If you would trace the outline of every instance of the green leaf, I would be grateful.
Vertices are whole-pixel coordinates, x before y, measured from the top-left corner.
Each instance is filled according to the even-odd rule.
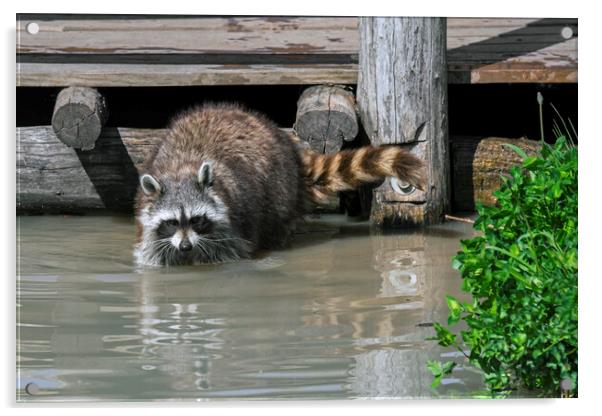
[[[456,257],[455,256],[452,260],[452,268],[459,270],[462,265],[462,262]]]
[[[455,344],[456,340],[456,335],[451,332],[446,328],[435,322],[434,324],[434,328],[436,332],[436,339],[438,340],[438,344],[445,347]]]
[[[528,156],[525,152],[524,150],[513,144],[505,143],[502,144],[502,145],[512,150],[524,159],[526,159]]]
[[[427,361],[427,367],[431,372],[434,376],[440,376],[443,372],[443,370],[441,362],[432,360]]]
[[[443,375],[447,375],[451,374],[453,369],[456,367],[457,363],[453,361],[449,361],[445,363],[444,363],[442,367],[442,373]]]
[[[576,387],[571,393],[577,396],[578,258],[578,162],[577,147],[568,145],[562,137],[553,147],[543,142],[539,154],[529,157],[521,150],[510,145],[523,159],[521,164],[510,169],[495,195],[498,203],[493,207],[477,203],[478,216],[473,227],[480,235],[461,241],[461,250],[452,259],[451,265],[461,273],[461,289],[473,298],[469,301],[461,303],[450,295],[445,298],[449,313],[446,328],[435,322],[436,339],[440,346],[471,351],[466,353],[468,361],[483,373],[484,381],[492,397],[504,397],[516,388],[531,390],[542,396],[557,397],[562,379],[571,379]],[[454,365],[450,362],[431,367],[434,373],[433,385],[437,386]],[[460,331],[462,347],[449,326],[456,324],[460,319],[467,325]],[[561,125],[556,124],[555,129],[562,136]]]
[[[431,388],[435,389],[436,388],[440,385],[442,377],[441,375],[436,375],[438,376],[434,376],[433,382],[431,384]]]
[[[450,314],[448,318],[448,325],[453,325],[459,321],[462,313],[464,309],[460,302],[459,302],[453,297],[448,295],[446,298],[447,305],[450,311]]]
[[[435,388],[439,386],[443,377],[444,376],[450,374],[457,364],[453,361],[449,361],[443,364],[438,361],[429,360],[427,363],[427,368],[430,370],[434,377],[433,381],[430,388]]]
[[[528,169],[533,168],[539,166],[544,163],[543,160],[538,157],[533,156],[531,157],[526,157],[523,163],[523,167]]]
[[[527,339],[527,335],[524,333],[519,333],[514,335],[513,334],[512,339],[513,343],[520,346],[524,345]]]

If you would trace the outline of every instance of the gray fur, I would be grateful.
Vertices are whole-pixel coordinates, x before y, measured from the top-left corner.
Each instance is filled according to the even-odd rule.
[[[259,115],[242,110],[235,106],[204,106],[184,114],[173,122],[164,141],[145,171],[161,185],[161,193],[148,193],[143,183],[138,195],[137,218],[139,237],[134,254],[137,263],[147,265],[165,265],[221,262],[247,258],[258,249],[281,247],[287,240],[295,220],[303,213],[308,203],[306,187],[302,172],[302,164],[295,142],[268,120]],[[177,216],[183,207],[188,219],[196,215],[206,215],[213,225],[210,233],[195,235],[192,253],[182,253],[175,244],[180,240],[159,238],[157,231],[161,222]],[[188,236],[188,230],[181,230],[182,235]]]
[[[137,198],[138,241],[134,252],[137,263],[151,265],[192,264],[199,262],[221,262],[250,257],[256,250],[282,247],[287,241],[296,220],[307,211],[311,203],[320,203],[326,195],[356,188],[365,183],[375,183],[392,175],[423,190],[425,174],[422,161],[403,148],[388,146],[378,148],[369,146],[328,155],[315,153],[302,148],[299,142],[262,116],[231,105],[207,105],[182,114],[172,122],[162,143],[141,177],[141,188]],[[212,227],[191,226],[194,217],[205,216]]]

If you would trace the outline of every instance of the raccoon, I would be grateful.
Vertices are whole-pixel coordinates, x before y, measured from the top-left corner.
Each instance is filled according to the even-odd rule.
[[[256,250],[280,248],[286,243],[296,220],[335,192],[354,189],[363,184],[381,181],[388,176],[394,176],[421,189],[424,182],[423,164],[420,160],[403,149],[394,146],[374,147],[370,146],[329,155],[317,154],[303,147],[300,140],[283,131],[262,115],[233,104],[208,104],[185,112],[175,118],[169,127],[166,136],[140,177],[136,205],[137,240],[134,251],[135,261],[140,265],[174,265],[223,262],[251,257]]]

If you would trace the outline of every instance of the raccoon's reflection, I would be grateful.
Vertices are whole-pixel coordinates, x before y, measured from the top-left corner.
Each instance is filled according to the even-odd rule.
[[[141,365],[144,370],[154,370],[170,376],[170,388],[178,391],[187,390],[207,390],[210,386],[212,360],[221,358],[219,352],[224,342],[219,336],[223,329],[223,320],[217,317],[207,315],[199,300],[193,303],[194,287],[181,288],[178,284],[170,285],[164,280],[152,278],[142,278],[139,287],[140,313],[139,330],[142,344]]]

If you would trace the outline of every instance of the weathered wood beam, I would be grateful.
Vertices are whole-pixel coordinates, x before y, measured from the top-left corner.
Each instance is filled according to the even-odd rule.
[[[52,117],[52,127],[57,137],[67,146],[83,150],[89,150],[94,148],[95,144],[108,117],[108,111],[104,97],[95,89],[84,87],[70,87],[62,90],[57,97]]]
[[[103,19],[56,20],[47,18],[42,21],[34,19],[17,20],[17,31],[20,37],[16,53],[43,54],[104,54],[108,53],[121,55],[142,54],[214,54],[240,52],[244,54],[264,53],[267,59],[274,55],[297,54],[355,54],[357,50],[357,18],[307,17],[194,17],[158,18],[151,15],[147,18],[127,19],[107,16]],[[40,31],[34,35],[27,33],[26,26],[31,21],[39,23]]]
[[[438,223],[450,205],[450,191],[447,114],[446,22],[444,18],[390,18],[370,17],[360,19],[359,26],[360,30],[359,73],[357,99],[360,116],[367,135],[374,145],[389,144],[402,144],[426,162],[427,182],[425,191],[416,190],[403,192],[394,180],[387,180],[379,187],[375,189],[372,204],[371,219],[375,224],[385,226],[402,226]]]
[[[165,129],[113,128],[104,128],[97,146],[92,151],[82,151],[67,147],[56,137],[51,126],[17,127],[17,213],[74,213],[94,210],[131,212],[134,197],[138,184],[138,172],[142,170],[148,157],[155,151],[165,134]],[[540,145],[536,142],[524,140],[496,138],[452,137],[452,158],[454,166],[455,208],[473,210],[475,199],[485,203],[493,202],[492,193],[499,185],[499,176],[521,161],[516,154],[500,144],[512,143],[524,149],[528,154],[532,154]],[[390,189],[387,196],[392,199],[402,201],[404,197]],[[415,146],[422,150],[425,145],[420,143]]]
[[[300,138],[309,143],[313,150],[320,153],[336,153],[342,148],[343,140],[351,141],[358,135],[358,123],[355,105],[355,98],[352,92],[338,86],[330,85],[320,85],[308,88],[303,92],[298,101],[298,107],[296,116],[295,129]]]
[[[95,148],[86,152],[65,146],[56,136],[51,126],[17,127],[17,213],[78,213],[90,211],[131,212],[138,183],[138,175],[165,135],[165,129],[115,128],[104,128]],[[282,129],[290,133],[290,129]]]
[[[354,18],[256,18],[180,18],[152,17],[133,21],[116,16],[99,19],[64,20],[50,16],[19,15],[17,22],[17,86],[139,86],[281,84],[312,84],[329,83],[352,84],[357,83],[358,20]],[[576,83],[578,78],[578,19],[449,18],[447,22],[448,83]],[[40,32],[34,35],[27,33],[26,26],[32,20],[40,24]],[[565,28],[573,33],[567,40]]]
[[[64,213],[75,213],[93,210],[122,211],[128,212],[132,210],[132,206],[138,183],[138,169],[142,168],[144,162],[159,143],[164,132],[163,130],[144,129],[104,128],[95,148],[86,152],[65,146],[56,136],[51,126],[17,128],[17,212]]]
[[[16,86],[43,86],[52,87],[74,85],[112,87],[194,86],[199,85],[266,85],[279,84],[284,85],[332,83],[345,84],[355,83],[357,79],[357,64],[269,65],[212,65],[192,64],[188,65],[168,64],[98,64],[80,63],[58,64],[30,63],[18,63]]]

